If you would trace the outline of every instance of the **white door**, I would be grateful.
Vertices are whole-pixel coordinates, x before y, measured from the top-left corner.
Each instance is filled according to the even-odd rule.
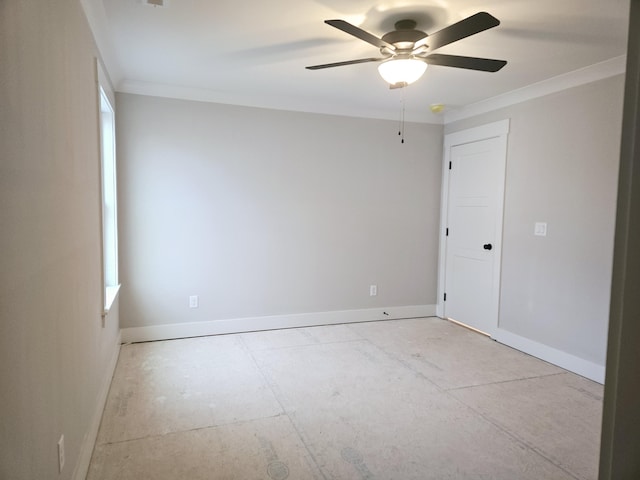
[[[447,155],[449,162],[445,224],[445,261],[443,306],[444,316],[491,335],[498,326],[499,283],[506,148],[506,140],[501,135],[465,143],[449,142]]]

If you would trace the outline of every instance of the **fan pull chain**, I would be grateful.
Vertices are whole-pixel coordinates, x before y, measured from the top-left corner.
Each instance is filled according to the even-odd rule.
[[[404,139],[405,121],[405,91],[403,86],[402,91],[401,107],[400,124],[399,134],[401,137],[401,143],[403,144],[405,143]]]
[[[402,112],[402,134],[401,143],[404,144],[405,142],[404,136],[405,128],[405,106],[404,99],[403,97]]]
[[[402,121],[402,109],[403,105],[402,104],[402,99],[401,102],[401,108],[399,113],[398,122],[398,136],[402,136],[402,126],[403,128]]]

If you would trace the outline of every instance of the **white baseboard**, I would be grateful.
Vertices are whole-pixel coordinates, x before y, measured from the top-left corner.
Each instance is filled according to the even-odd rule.
[[[381,308],[320,312],[296,314],[228,319],[200,322],[183,323],[124,328],[121,330],[123,343],[161,340],[202,336],[290,328],[384,320],[435,316],[435,305],[418,305]]]
[[[498,328],[492,336],[494,340],[558,366],[599,383],[604,385],[605,373],[605,366],[583,359],[568,353],[534,341],[502,329]]]
[[[87,434],[85,436],[82,443],[79,456],[72,477],[73,480],[85,480],[88,472],[103,413],[110,387],[112,378],[114,373],[119,355],[122,342],[122,334],[119,332],[116,339],[113,352],[108,365],[99,390],[96,405]]]

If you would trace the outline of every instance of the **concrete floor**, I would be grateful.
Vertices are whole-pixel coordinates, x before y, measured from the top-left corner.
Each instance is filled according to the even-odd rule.
[[[185,339],[123,346],[107,402],[88,477],[92,480],[136,479],[281,480],[288,479],[421,479],[534,480],[597,479],[603,386],[504,346],[459,326],[435,317]]]

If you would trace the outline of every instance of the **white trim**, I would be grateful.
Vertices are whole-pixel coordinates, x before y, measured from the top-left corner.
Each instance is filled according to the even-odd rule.
[[[508,346],[529,354],[567,370],[592,380],[604,385],[605,373],[605,366],[581,358],[568,353],[515,334],[503,329],[498,328],[494,334],[493,339]]]
[[[115,92],[111,81],[99,58],[95,57],[95,62],[97,74],[97,84],[98,82],[97,88],[99,92],[101,88],[104,92],[108,100],[112,110],[115,112],[115,103],[116,101]]]
[[[444,144],[445,148],[449,148],[453,146],[461,145],[487,139],[506,135],[509,133],[510,123],[510,119],[506,119],[460,131],[447,134],[444,139]]]
[[[120,286],[118,282],[118,256],[117,185],[116,181],[117,173],[116,150],[115,111],[109,98],[101,83],[98,87],[99,97],[99,119],[98,117],[100,148],[100,201],[101,235],[102,239],[100,251],[101,265],[103,310],[102,314],[103,318],[107,315],[118,293]],[[106,214],[107,197],[112,200],[111,214]],[[104,237],[106,232],[110,232],[109,238]],[[101,69],[99,63],[98,73]]]
[[[102,381],[90,425],[81,445],[78,459],[72,477],[73,480],[84,480],[87,476],[103,413],[106,404],[107,398],[119,356],[122,341],[121,332],[118,332],[113,352]]]
[[[445,113],[445,125],[459,120],[468,118],[536,98],[624,73],[626,69],[626,54],[602,62],[532,84],[482,101],[467,105],[455,110],[451,110]]]
[[[494,275],[492,306],[494,313],[496,329],[498,324],[499,310],[500,280],[504,199],[506,180],[507,141],[510,125],[509,118],[496,122],[449,134],[444,136],[442,175],[439,254],[436,314],[440,317],[444,317],[444,303],[446,260],[446,233],[448,213],[449,171],[448,165],[450,160],[451,147],[496,137],[500,139],[500,158],[502,162],[500,170],[503,175],[497,194],[498,202],[496,216],[498,220],[495,227],[494,244],[494,253],[497,264],[493,266],[498,274]],[[492,334],[491,330],[487,333]]]
[[[122,73],[113,44],[111,39],[109,23],[103,1],[101,0],[79,0],[83,10],[102,61],[105,65],[106,69],[109,73],[110,85],[117,85],[122,78]]]
[[[160,340],[235,333],[290,328],[386,320],[435,316],[435,305],[417,305],[415,306],[406,306],[353,310],[319,312],[298,314],[252,317],[185,323],[159,325],[142,327],[132,327],[122,329],[122,339],[124,343]]]
[[[101,317],[107,317],[117,297],[121,287],[121,284],[118,284],[114,286],[107,286],[105,289],[105,300],[104,309]]]

